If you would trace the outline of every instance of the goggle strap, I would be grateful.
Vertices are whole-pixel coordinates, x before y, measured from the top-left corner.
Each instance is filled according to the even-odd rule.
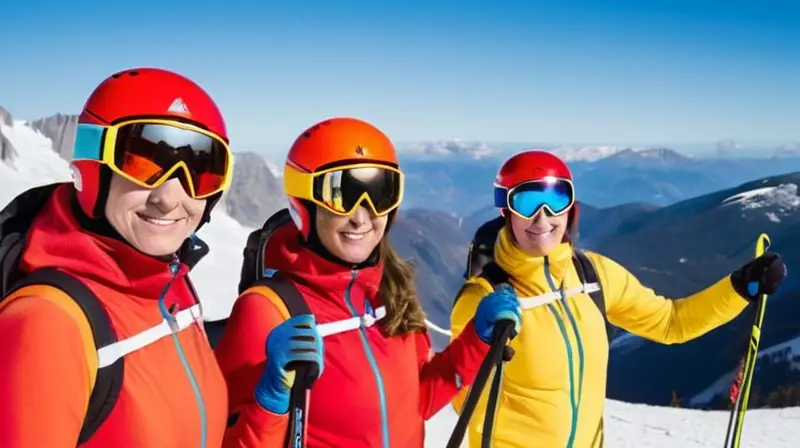
[[[508,208],[509,204],[508,203],[508,189],[504,187],[495,186],[494,191],[494,203],[495,207],[500,208]]]

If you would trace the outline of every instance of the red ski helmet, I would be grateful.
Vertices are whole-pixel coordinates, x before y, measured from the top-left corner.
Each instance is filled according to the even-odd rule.
[[[397,156],[394,145],[384,133],[370,123],[354,118],[332,118],[318,123],[305,130],[296,140],[289,151],[284,168],[284,191],[288,197],[292,218],[306,241],[313,226],[311,206],[319,206],[339,215],[348,215],[364,203],[378,216],[389,215],[388,229],[403,198],[403,174],[399,169]]]
[[[218,107],[210,96],[197,84],[184,76],[168,70],[156,68],[134,68],[113,74],[98,85],[87,99],[78,119],[79,129],[71,166],[78,202],[88,217],[97,218],[103,215],[110,176],[103,176],[104,161],[101,146],[104,135],[91,142],[83,141],[80,131],[81,125],[108,127],[132,120],[162,120],[188,124],[219,140],[226,150],[229,142],[225,122]],[[222,195],[222,191],[209,197],[203,222],[207,221],[211,211]],[[94,149],[96,154],[87,156]],[[232,166],[232,159],[227,162]],[[228,184],[219,187],[224,189]]]
[[[526,150],[511,157],[500,167],[495,179],[495,205],[499,208],[502,215],[507,216],[510,211],[509,196],[514,189],[526,184],[546,182],[554,185],[558,183],[563,185],[563,198],[560,208],[568,211],[568,234],[572,233],[577,230],[577,226],[579,214],[578,205],[575,198],[572,173],[564,161],[550,152],[542,150]],[[552,205],[543,202],[541,206],[558,215],[559,210],[554,210]],[[532,211],[538,211],[538,207]]]

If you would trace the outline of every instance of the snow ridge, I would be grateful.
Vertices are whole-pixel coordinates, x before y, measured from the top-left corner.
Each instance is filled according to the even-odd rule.
[[[740,206],[743,211],[763,209],[770,209],[765,212],[768,218],[774,222],[780,222],[780,217],[795,213],[800,207],[800,197],[798,197],[798,186],[793,183],[787,183],[776,186],[763,187],[739,193],[724,199],[720,204],[724,206],[728,206],[736,204]]]

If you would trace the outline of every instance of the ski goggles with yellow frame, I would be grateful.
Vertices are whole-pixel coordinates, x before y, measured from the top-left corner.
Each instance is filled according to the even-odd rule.
[[[81,123],[77,127],[74,159],[98,160],[108,166],[113,172],[142,187],[156,188],[171,178],[177,170],[183,170],[184,176],[178,176],[186,192],[195,199],[204,199],[223,191],[228,187],[231,181],[233,168],[233,155],[227,143],[214,133],[190,124],[174,120],[152,119],[137,119],[106,126]]]
[[[312,173],[306,173],[291,165],[287,165],[284,175],[285,192],[289,196],[307,200],[337,215],[347,216],[353,213],[365,201],[376,216],[383,216],[398,208],[402,201],[404,189],[404,175],[399,169],[385,164],[367,163],[338,166]]]

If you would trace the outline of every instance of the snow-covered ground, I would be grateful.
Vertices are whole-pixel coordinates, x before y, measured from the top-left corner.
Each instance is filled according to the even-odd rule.
[[[720,411],[703,411],[625,403],[607,399],[605,414],[605,448],[717,448],[724,445],[729,413]],[[800,446],[800,408],[750,410],[746,415],[741,448],[787,448]],[[457,417],[449,406],[427,423],[426,448],[445,447]],[[532,439],[529,447],[541,448]]]
[[[724,412],[708,412],[630,404],[609,400],[606,409],[606,447],[667,448],[718,447],[724,442],[728,414]],[[227,315],[235,298],[239,275],[242,249],[250,229],[243,227],[220,209],[216,209],[210,224],[200,231],[200,236],[210,244],[212,251],[197,267],[192,276],[203,302],[207,319],[216,320]],[[68,165],[53,152],[49,140],[18,121],[12,127],[1,125],[0,131],[8,138],[19,154],[12,166],[0,163],[0,206],[4,206],[12,198],[26,189],[37,185],[69,179]],[[800,439],[800,408],[778,410],[758,410],[749,412],[745,426],[742,447],[777,448],[798,446]],[[456,420],[454,412],[448,406],[427,423],[426,447],[444,447]],[[619,345],[636,344],[635,339],[625,340],[620,339]],[[532,440],[530,446],[536,446]]]

